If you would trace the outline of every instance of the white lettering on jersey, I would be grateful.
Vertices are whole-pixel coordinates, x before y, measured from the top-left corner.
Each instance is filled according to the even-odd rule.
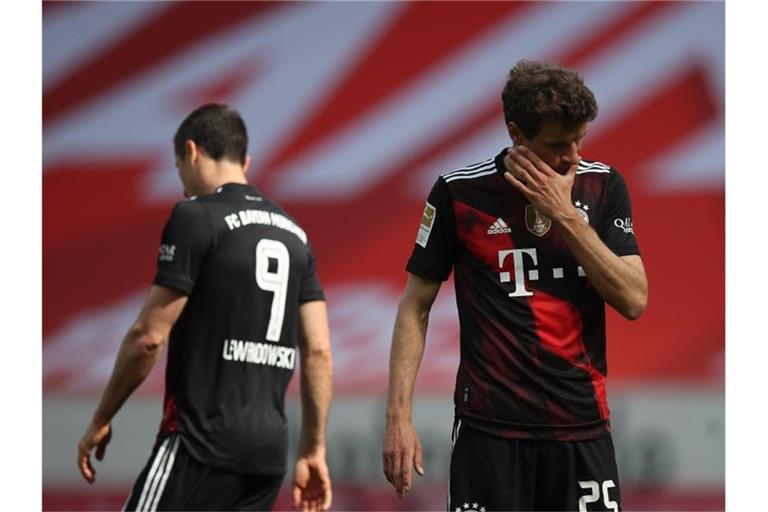
[[[504,270],[505,261],[510,254],[512,255],[513,265],[514,281],[515,287],[514,291],[508,294],[511,297],[522,297],[531,296],[535,293],[526,289],[525,284],[526,275],[529,281],[536,281],[540,279],[540,273],[537,267],[538,263],[537,250],[534,248],[524,248],[498,251],[499,266],[500,272],[499,274],[500,282],[504,283],[508,283],[512,281],[512,275],[508,270]],[[563,279],[565,276],[565,269],[561,267],[556,267],[551,269],[552,279]],[[582,267],[578,266],[576,270],[579,277],[585,277],[586,275]],[[531,262],[531,264],[526,265],[526,254]]]
[[[224,339],[222,356],[224,360],[230,361],[243,362],[293,370],[295,363],[295,357],[296,349],[267,343],[259,343],[250,341],[231,339]]]
[[[270,225],[290,232],[297,236],[305,245],[307,242],[307,236],[305,231],[288,218],[279,213],[262,210],[258,210],[248,209],[229,214],[224,217],[225,222],[230,230],[234,230],[241,227],[255,224],[260,225]]]
[[[174,258],[176,246],[172,244],[161,244],[159,250],[159,254],[158,258],[160,262],[161,261],[172,262]]]
[[[620,229],[625,233],[630,233],[634,235],[633,223],[631,218],[626,218],[624,219],[618,218],[614,220],[614,226]]]
[[[515,280],[515,292],[509,293],[509,297],[530,296],[534,294],[525,288],[524,271],[524,266],[523,255],[526,254],[532,259],[534,265],[538,265],[536,249],[515,249],[511,250],[498,251],[499,263],[499,268],[504,269],[504,261],[509,254],[513,254],[513,261]],[[500,273],[500,278],[501,282],[510,282],[510,273],[505,271]],[[536,272],[536,278],[538,278],[538,272]]]

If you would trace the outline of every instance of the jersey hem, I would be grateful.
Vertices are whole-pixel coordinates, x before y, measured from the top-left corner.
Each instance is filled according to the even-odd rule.
[[[182,430],[178,429],[173,431],[165,429],[161,429],[158,433],[158,437],[176,434],[180,436],[181,441],[190,457],[200,464],[217,470],[221,470],[236,474],[274,476],[281,476],[285,475],[287,469],[287,465],[275,466],[268,466],[249,463],[245,463],[242,461],[232,461],[228,462],[221,459],[213,459],[204,457],[198,452]]]
[[[548,441],[577,441],[598,439],[610,434],[610,423],[608,419],[577,425],[523,425],[491,420],[470,415],[464,412],[456,412],[455,416],[461,419],[465,425],[490,435],[512,439],[526,439]]]

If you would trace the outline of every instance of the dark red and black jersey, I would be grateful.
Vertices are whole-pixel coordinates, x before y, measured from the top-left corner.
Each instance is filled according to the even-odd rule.
[[[460,326],[460,360],[454,397],[456,413],[467,424],[493,434],[516,438],[575,440],[597,438],[610,430],[606,391],[605,305],[567,246],[557,226],[503,178],[505,149],[495,158],[440,176],[429,195],[407,270],[417,276],[436,281],[446,280],[453,269]],[[572,191],[573,205],[610,249],[619,256],[639,254],[633,226],[629,196],[622,175],[603,163],[581,160]]]
[[[248,185],[231,183],[219,188],[216,193],[181,202],[175,206],[163,232],[155,283],[188,294],[188,301],[170,334],[166,375],[166,394],[161,432],[177,432],[191,456],[204,464],[237,473],[266,474],[284,474],[287,453],[287,431],[284,407],[286,389],[298,361],[297,322],[299,304],[324,298],[316,275],[314,258],[305,233],[281,208]]]

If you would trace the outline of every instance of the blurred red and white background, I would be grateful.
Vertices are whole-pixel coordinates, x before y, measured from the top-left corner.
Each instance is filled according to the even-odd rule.
[[[626,510],[712,510],[724,508],[724,3],[712,2],[290,2],[188,3],[122,2],[43,3],[43,10],[43,505],[46,510],[119,508],[136,475],[146,460],[160,419],[164,364],[160,364],[115,420],[115,435],[94,487],[82,482],[74,465],[76,443],[110,374],[116,350],[151,281],[161,228],[174,203],[183,198],[173,162],[171,138],[184,115],[203,102],[225,102],[242,112],[250,133],[251,182],[294,215],[311,236],[328,299],[335,361],[335,400],[330,422],[328,446],[338,509],[438,509],[444,506],[452,413],[451,396],[458,357],[458,329],[452,283],[443,287],[431,317],[427,348],[416,389],[415,420],[425,446],[427,474],[404,500],[398,500],[381,474],[380,451],[390,335],[398,298],[425,197],[438,174],[491,156],[508,143],[499,99],[507,71],[520,58],[555,60],[580,70],[601,106],[583,150],[584,157],[610,163],[625,175],[633,200],[635,223],[650,284],[649,307],[643,318],[632,324],[609,312],[609,393]],[[295,381],[289,399],[293,439],[299,423]],[[277,508],[288,507],[284,493]]]

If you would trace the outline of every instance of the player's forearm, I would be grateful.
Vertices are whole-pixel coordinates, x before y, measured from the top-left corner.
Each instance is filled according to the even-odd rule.
[[[411,420],[412,398],[418,371],[423,354],[429,313],[429,309],[409,302],[400,302],[395,323],[389,367],[389,382],[387,412],[387,421],[404,419]]]
[[[299,445],[299,454],[305,454],[316,453],[325,449],[325,430],[332,397],[332,359],[330,349],[316,349],[302,355],[301,366],[301,380],[302,422],[301,437]]]
[[[633,320],[639,317],[645,309],[647,301],[647,282],[643,272],[633,267],[610,250],[600,239],[595,231],[574,212],[557,220],[566,243],[585,272],[587,277],[598,293],[605,301],[627,318]]]
[[[116,359],[112,374],[91,422],[97,425],[103,425],[109,423],[127,399],[133,392],[147,377],[159,358],[162,351],[163,341],[157,339],[150,334],[142,331],[141,327],[135,326],[128,332],[122,343]]]

